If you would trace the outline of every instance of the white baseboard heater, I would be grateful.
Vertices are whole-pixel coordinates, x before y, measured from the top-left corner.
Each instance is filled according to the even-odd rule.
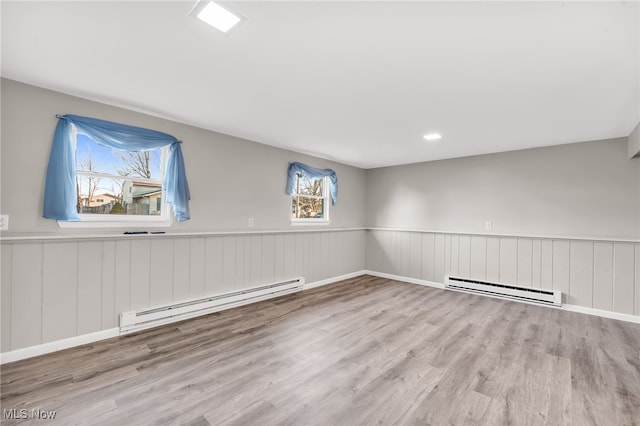
[[[199,316],[222,310],[301,291],[305,281],[303,277],[294,279],[208,297],[147,309],[120,313],[120,333],[128,333],[154,327],[165,324]]]
[[[561,306],[562,302],[562,295],[561,291],[545,290],[544,289],[481,281],[465,278],[445,276],[445,288],[453,290],[481,294],[495,297],[513,299],[528,302],[548,305]]]

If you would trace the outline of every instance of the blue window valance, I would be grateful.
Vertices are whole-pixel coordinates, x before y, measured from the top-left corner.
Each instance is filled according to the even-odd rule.
[[[157,131],[92,118],[73,115],[56,116],[59,119],[55,131],[46,177],[43,218],[65,221],[80,221],[76,208],[77,200],[76,171],[76,154],[75,139],[73,127],[80,133],[87,135],[97,144],[115,149],[130,151],[145,151],[169,146],[169,150],[163,183],[167,203],[172,206],[177,221],[181,222],[190,219],[189,206],[190,195],[181,148],[181,142],[171,135]]]
[[[310,179],[316,179],[325,177],[329,177],[329,188],[332,205],[335,205],[337,201],[338,191],[338,182],[336,172],[331,169],[320,169],[312,167],[302,163],[295,162],[289,164],[286,193],[293,196],[295,193],[296,175],[299,174]]]

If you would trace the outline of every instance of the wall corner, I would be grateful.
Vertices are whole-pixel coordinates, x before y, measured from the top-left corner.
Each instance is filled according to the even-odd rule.
[[[628,155],[629,159],[634,158],[640,158],[640,121],[635,127],[628,137]]]

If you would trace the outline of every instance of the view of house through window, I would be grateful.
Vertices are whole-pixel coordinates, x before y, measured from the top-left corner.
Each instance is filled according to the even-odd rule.
[[[99,145],[85,135],[78,134],[76,152],[77,192],[78,196],[77,205],[78,214],[83,214],[155,216],[163,214],[162,189],[162,183],[165,149],[161,148],[144,152],[119,151]]]
[[[311,219],[322,220],[328,220],[328,212],[329,204],[327,201],[327,183],[325,178],[310,179],[298,173],[296,176],[295,193],[292,197],[292,219],[313,220]]]

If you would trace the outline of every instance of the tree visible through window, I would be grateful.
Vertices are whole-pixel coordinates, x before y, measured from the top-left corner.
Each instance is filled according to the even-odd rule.
[[[142,152],[120,151],[99,145],[83,134],[77,134],[76,161],[77,210],[79,214],[92,215],[101,214],[147,216],[163,216],[162,189],[165,149],[158,149]]]
[[[297,220],[314,220],[312,219],[328,221],[328,211],[329,205],[327,197],[327,186],[326,178],[319,178],[315,179],[305,177],[299,173],[296,174],[295,191],[292,197],[292,219]]]

